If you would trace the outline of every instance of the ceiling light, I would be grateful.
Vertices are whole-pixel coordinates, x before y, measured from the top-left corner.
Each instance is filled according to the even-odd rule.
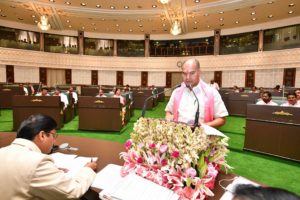
[[[134,30],[130,29],[128,30],[131,32]]]
[[[201,1],[199,0],[194,0],[195,3],[199,3]]]
[[[71,25],[67,26],[70,28],[73,26]]]
[[[292,3],[287,6],[291,7],[295,7],[293,6],[296,4]]]
[[[97,4],[96,6],[97,8],[101,8],[101,5]]]
[[[173,35],[177,35],[181,34],[182,31],[180,23],[177,19],[172,25],[171,30],[170,28],[170,33]]]
[[[234,22],[237,24],[240,22],[238,20]]]
[[[115,9],[115,6],[110,6],[111,9]]]
[[[65,4],[70,5],[71,5],[71,2],[67,1],[66,0]]]
[[[225,19],[223,18],[218,19],[221,21],[222,21]]]
[[[50,0],[48,1],[54,3],[56,1],[54,0]]]
[[[220,26],[224,26],[223,22],[221,25],[220,23]]]
[[[35,18],[37,16],[33,15],[32,14],[32,18]]]
[[[25,19],[19,17],[18,20],[22,20],[21,21]]]
[[[42,15],[40,19],[40,23],[39,21],[38,24],[37,24],[40,29],[44,31],[46,31],[50,29],[51,27],[52,26],[48,23],[48,19],[47,16],[43,15]]]
[[[129,9],[129,6],[124,6],[125,9]]]
[[[219,14],[223,14],[224,12],[225,11],[220,11]]]
[[[161,4],[168,4],[169,2],[169,0],[159,0]]]
[[[273,1],[269,1],[268,4],[273,4],[274,2]]]
[[[273,16],[271,13],[269,16],[268,14],[268,18],[272,18]]]
[[[254,10],[252,13],[251,11],[251,15],[255,15],[256,13]]]
[[[83,3],[82,1],[81,6],[86,6],[86,3]]]
[[[288,12],[288,14],[293,14],[295,12],[291,10],[291,11]]]
[[[256,19],[257,18],[252,18],[252,21],[255,21]]]
[[[210,14],[207,13],[205,14],[204,15],[204,16],[208,16]]]
[[[4,14],[1,14],[1,17],[8,17]]]
[[[156,8],[158,6],[156,5],[152,5],[152,8]]]

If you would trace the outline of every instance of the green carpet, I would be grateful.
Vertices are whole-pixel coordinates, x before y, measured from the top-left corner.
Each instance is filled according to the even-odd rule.
[[[283,188],[296,193],[300,196],[300,163],[279,158],[255,153],[243,151],[245,128],[245,117],[239,117],[229,116],[225,125],[220,128],[221,131],[230,138],[229,143],[229,148],[231,151],[227,157],[228,162],[234,169],[230,172],[240,175],[268,186]],[[134,115],[130,120],[130,122],[119,132],[106,132],[84,131],[78,131],[78,117],[66,124],[64,126],[59,132],[59,134],[77,136],[116,141],[122,143],[126,141],[130,136],[134,123],[141,115],[141,110],[135,110]],[[8,110],[1,110],[0,123],[0,132],[7,132],[12,131],[12,110],[6,109]],[[162,118],[164,117],[164,109],[166,105],[166,102],[162,102],[157,107],[152,110],[147,111],[145,117]]]

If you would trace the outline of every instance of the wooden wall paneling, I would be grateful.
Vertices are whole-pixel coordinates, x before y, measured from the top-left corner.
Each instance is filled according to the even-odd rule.
[[[66,84],[72,84],[72,70],[70,69],[65,69],[65,76]]]
[[[214,71],[214,80],[217,84],[218,82],[219,87],[222,87],[222,71]]]
[[[284,69],[283,85],[287,87],[294,87],[295,85],[296,69],[297,68],[288,68]]]
[[[6,65],[6,82],[9,83],[14,83],[14,66],[12,65]]]
[[[117,71],[117,80],[116,78],[117,82],[116,85],[123,85],[124,74],[123,71]]]
[[[147,87],[148,85],[148,72],[141,72],[141,86],[143,87]]]
[[[245,85],[245,87],[251,87],[255,86],[255,71],[253,70],[246,70]]]
[[[47,68],[39,68],[39,75],[40,81],[43,85],[47,85]]]
[[[98,70],[92,70],[91,73],[91,84],[94,85],[98,85]]]
[[[172,84],[172,73],[170,72],[166,72],[166,86],[167,88],[171,88]]]

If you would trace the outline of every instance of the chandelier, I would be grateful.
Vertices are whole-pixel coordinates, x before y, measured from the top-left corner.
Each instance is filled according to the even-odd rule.
[[[181,0],[159,0],[159,1],[163,6],[165,10],[165,19],[166,17],[169,21],[171,25],[170,32],[170,34],[175,35],[173,36],[181,34],[183,32],[182,30],[183,16],[184,16],[181,4]]]
[[[172,25],[170,31],[171,34],[174,35],[178,35],[182,33],[182,31],[180,23],[178,20],[175,20]]]
[[[48,17],[46,15],[42,15],[40,19],[40,23],[39,21],[37,25],[38,25],[38,26],[41,30],[46,31],[50,29],[51,27],[51,26],[48,22]]]

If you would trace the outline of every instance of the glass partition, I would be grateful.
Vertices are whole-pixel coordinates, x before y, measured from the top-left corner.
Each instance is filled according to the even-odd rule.
[[[44,34],[45,48],[44,48],[46,52],[60,53],[73,54],[78,54],[78,37],[70,36],[57,35],[49,34]]]
[[[208,55],[212,55],[214,51],[214,40],[213,36],[208,38],[191,39],[185,40],[161,40],[163,41],[156,40],[158,41],[152,40],[150,42],[150,56],[161,56],[165,57],[180,56],[191,56]]]
[[[253,32],[238,34],[223,36],[221,36],[220,47],[220,54],[234,54],[238,53],[257,52],[258,50],[258,42],[259,32],[257,31],[258,32]]]
[[[299,48],[300,46],[300,25],[296,25],[294,26],[285,27],[267,30],[264,31],[264,50],[268,51],[269,50],[275,50],[293,48]]]
[[[145,44],[144,40],[141,41],[119,40],[117,42],[117,54],[118,56],[135,57],[144,57],[145,53]]]
[[[84,54],[86,55],[105,56],[113,56],[114,42],[113,40],[96,39],[92,38],[84,38]]]
[[[40,49],[40,33],[36,32],[29,31],[16,29],[4,27],[0,27],[0,46],[2,47],[11,48],[24,49],[31,50],[35,50],[39,51]]]

